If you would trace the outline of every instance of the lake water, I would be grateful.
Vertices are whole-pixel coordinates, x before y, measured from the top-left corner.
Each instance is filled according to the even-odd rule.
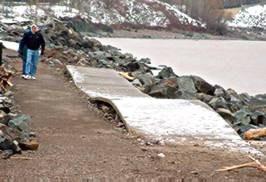
[[[143,58],[147,57],[151,58],[153,64],[158,65],[167,65],[173,68],[177,75],[198,75],[207,81],[212,84],[218,84],[225,88],[232,88],[239,92],[246,92],[252,95],[263,93],[266,93],[266,42],[252,41],[239,41],[217,40],[178,40],[172,39],[168,40],[158,39],[136,39],[114,38],[96,38],[104,44],[108,44],[122,49],[122,52],[128,52],[139,58]]]

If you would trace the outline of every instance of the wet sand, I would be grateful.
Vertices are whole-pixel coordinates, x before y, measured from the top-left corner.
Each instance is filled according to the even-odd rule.
[[[240,41],[218,40],[190,40],[158,39],[136,39],[114,38],[101,38],[100,41],[104,44],[109,44],[122,49],[123,52],[129,52],[138,58],[147,57],[151,58],[153,64],[160,65],[166,65],[171,66],[178,75],[196,75],[200,76],[212,84],[218,84],[224,87],[225,89],[232,88],[239,92],[246,92],[252,95],[266,93],[266,42],[254,41]]]

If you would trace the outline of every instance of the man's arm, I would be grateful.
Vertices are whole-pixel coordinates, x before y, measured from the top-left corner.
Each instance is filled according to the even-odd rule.
[[[40,32],[41,46],[41,55],[43,55],[45,50],[45,41],[41,33]]]
[[[28,34],[26,33],[24,33],[23,37],[19,44],[19,50],[18,50],[20,54],[23,54],[23,49],[26,44]]]

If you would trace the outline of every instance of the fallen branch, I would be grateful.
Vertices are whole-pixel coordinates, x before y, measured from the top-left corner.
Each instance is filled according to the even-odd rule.
[[[235,165],[230,167],[225,167],[221,169],[216,170],[217,172],[228,171],[232,170],[237,169],[248,167],[250,167],[255,168],[264,172],[266,172],[266,166],[262,164],[261,163],[261,162],[257,160],[250,156],[248,157],[252,160],[254,161],[252,162],[251,162],[239,165]]]
[[[125,72],[119,72],[120,75],[130,81],[133,81],[135,78],[134,77],[129,74],[131,73]]]
[[[262,137],[265,137],[266,135],[266,128],[260,128],[258,129],[253,129],[249,130],[244,133],[244,137],[246,140],[250,140]]]
[[[15,159],[28,160],[33,160],[35,158],[25,157],[20,157],[12,156],[11,159]]]

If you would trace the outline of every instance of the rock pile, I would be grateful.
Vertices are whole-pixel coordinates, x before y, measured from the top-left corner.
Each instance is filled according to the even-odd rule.
[[[25,115],[17,115],[15,111],[13,99],[13,93],[8,89],[13,85],[10,81],[13,74],[13,72],[3,67],[0,67],[0,148],[3,152],[2,158],[7,159],[12,155],[17,153],[21,154],[22,150],[36,150],[39,144],[34,138],[35,134],[31,132],[29,125],[30,118]]]

